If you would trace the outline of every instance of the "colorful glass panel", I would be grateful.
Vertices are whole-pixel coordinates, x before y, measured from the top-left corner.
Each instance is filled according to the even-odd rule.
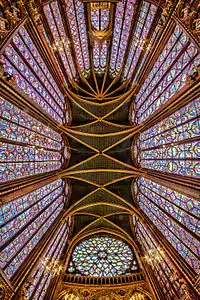
[[[93,27],[97,30],[103,30],[107,28],[109,24],[110,18],[110,9],[108,8],[99,8],[97,9],[91,9],[91,22]],[[94,42],[93,53],[94,70],[97,72],[101,73],[105,71],[107,55],[107,50],[108,44],[107,46],[107,41],[104,41],[101,46],[100,48],[98,44],[99,43]]]
[[[71,271],[75,270],[76,274],[80,275],[93,276],[113,276],[126,274],[131,272],[134,258],[133,252],[128,245],[121,241],[122,240],[117,240],[111,237],[105,236],[96,236],[84,241],[75,248],[72,255],[72,259],[68,270]]]
[[[91,22],[93,26],[96,30],[102,30],[106,29],[109,24],[110,16],[110,9],[108,8],[99,8],[97,9],[91,9]],[[97,4],[98,6],[98,3]]]
[[[185,33],[181,31],[180,27],[177,25],[174,32],[169,39],[163,51],[159,57],[153,68],[140,90],[135,100],[135,107],[137,111],[137,116],[136,120],[139,124],[146,119],[179,90],[185,84],[187,76],[196,66],[199,62],[200,56],[197,55],[197,50],[193,44],[189,42],[188,38]]]
[[[60,91],[51,74],[48,69],[31,39],[28,33],[24,27],[20,27],[19,34],[17,35],[13,38],[13,42],[16,46],[16,47],[25,58],[26,60],[38,76],[44,85],[46,89],[46,92],[50,92],[49,93],[55,101],[60,107],[63,110],[65,101],[63,96]],[[47,99],[49,98],[46,95]]]
[[[142,167],[166,172],[170,172],[186,176],[198,176],[200,173],[199,156],[200,158],[199,147],[199,142],[193,142],[194,138],[198,139],[199,135],[200,120],[199,117],[200,113],[199,98],[185,106],[151,128],[144,132],[140,135],[135,147],[135,154]]]
[[[135,5],[135,0],[124,0],[126,1],[117,3],[115,17],[115,21],[113,33],[113,38],[111,51],[110,66],[110,73],[114,76],[117,74],[122,66],[127,44],[133,17],[134,15],[135,8],[134,3]]]
[[[142,248],[145,254],[145,258],[148,258],[147,263],[150,263],[151,267],[152,268],[160,286],[165,295],[166,299],[170,300],[175,298],[180,299],[182,295],[181,286],[179,281],[176,281],[175,272],[173,268],[166,257],[164,252],[159,250],[159,246],[152,237],[146,228],[139,221],[136,230],[136,237],[141,245]],[[154,259],[153,257],[154,253],[158,259]]]
[[[58,180],[32,192],[26,195],[16,199],[12,201],[1,206],[0,217],[1,221],[0,230],[0,247],[3,244],[25,226],[30,221],[43,209],[55,200],[62,192],[63,187],[62,186],[62,180]]]
[[[139,192],[137,198],[138,203],[145,213],[160,230],[165,237],[169,240],[174,247],[192,267],[198,274],[200,264],[198,263],[199,255],[199,250],[198,235],[200,222],[198,217],[200,213],[198,202],[194,199],[185,196],[179,193],[144,178],[140,178],[138,181]]]
[[[55,272],[54,268],[49,266],[53,261],[58,261],[62,253],[64,247],[66,243],[68,236],[68,228],[66,223],[60,226],[60,227],[55,234],[54,237],[48,246],[44,254],[31,276],[33,279],[33,281],[27,291],[27,296],[32,299],[43,299],[47,289],[49,285],[49,283]],[[47,270],[48,267],[48,272]]]
[[[92,25],[96,30],[100,30],[100,25],[101,27],[100,20],[100,9],[91,9],[91,21]]]
[[[53,52],[52,46],[50,42],[49,38],[44,28],[43,24],[41,24],[41,30],[44,36],[44,37],[46,40],[49,47],[49,49],[48,49],[51,53],[55,60],[55,62],[62,76],[64,82],[67,87],[68,85],[68,83],[66,77],[63,72],[63,70],[62,70],[60,65],[58,61],[54,51]]]
[[[52,34],[54,40],[55,46],[61,58],[63,64],[67,72],[67,73],[71,78],[76,77],[76,71],[71,53],[69,45],[69,40],[65,32],[65,31],[61,16],[57,1],[56,1],[46,5],[44,7],[44,12]]]
[[[82,72],[88,72],[90,67],[89,57],[88,44],[87,39],[86,24],[84,10],[84,6],[81,0],[65,0],[66,8],[66,12],[69,22],[69,24],[73,39],[75,51],[79,66]]]
[[[19,232],[18,232],[11,237],[9,239],[1,248],[1,256],[0,265],[3,270],[9,279],[11,278],[18,269],[23,262],[28,256],[33,249],[41,239],[45,233],[59,214],[63,208],[64,204],[64,198],[61,189],[59,195],[55,194],[52,202],[48,203],[45,207],[41,208],[40,212],[32,219],[27,223],[27,226],[21,227]],[[16,221],[19,222],[19,220]]]
[[[0,157],[1,181],[6,181],[31,175],[51,171],[61,167],[61,136],[57,133],[43,124],[33,118],[10,103],[2,98],[0,98],[0,109],[1,113],[0,118],[0,129],[1,127],[0,146],[1,152]]]
[[[135,68],[140,55],[144,45],[144,41],[146,40],[154,18],[157,10],[157,7],[146,2],[143,2],[143,3],[140,14],[135,31],[133,39],[131,45],[129,53],[123,74],[122,78],[125,80],[125,79],[130,78]]]
[[[16,83],[19,88],[41,107],[55,119],[62,124],[63,118],[64,98],[59,89],[52,76],[48,70],[44,62],[38,52],[26,29],[22,27],[17,35],[13,39],[10,45],[7,46],[4,52],[2,59],[5,69],[9,74],[13,74],[15,77]]]
[[[157,41],[158,35],[159,37],[159,32],[160,28],[158,24],[154,30],[153,34],[149,41],[149,43],[144,54],[142,60],[141,58],[141,62],[138,62],[139,66],[138,66],[135,74],[133,73],[132,87],[138,79],[141,74],[140,72],[145,65],[146,65],[147,59],[149,52],[150,49],[153,48]]]
[[[108,42],[104,41],[101,49],[99,48],[98,44],[95,43],[93,50],[93,54],[94,68],[95,71],[100,73],[105,71],[106,66],[107,52],[107,43]]]

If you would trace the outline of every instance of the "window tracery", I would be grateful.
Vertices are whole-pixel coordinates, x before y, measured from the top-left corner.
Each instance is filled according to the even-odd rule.
[[[74,249],[68,271],[73,273],[74,272],[79,275],[92,276],[114,276],[119,275],[128,274],[138,269],[138,267],[132,249],[126,244],[122,241],[108,236],[95,236],[97,237],[92,237],[82,242]]]
[[[122,64],[127,44],[131,26],[132,22],[132,18],[134,14],[135,8],[134,3],[135,5],[135,0],[129,0],[131,1],[125,0],[127,1],[117,3],[115,17],[115,21],[113,33],[113,38],[111,52],[110,67],[109,65],[110,71],[113,77],[117,74],[122,66]]]
[[[71,31],[73,38],[76,55],[80,69],[84,74],[88,74],[90,68],[89,55],[87,37],[86,28],[86,24],[84,12],[84,7],[83,3],[79,0],[67,0],[65,1],[66,7],[66,11]]]
[[[2,98],[0,99],[1,109],[1,133],[3,141],[1,143],[1,169],[6,171],[2,173],[2,180],[5,181],[33,174],[49,171],[60,167],[61,153],[60,155],[61,145],[61,139],[60,135],[31,117]]]
[[[165,295],[166,299],[172,300],[175,297],[183,297],[181,289],[182,285],[178,280],[176,282],[176,275],[173,267],[169,261],[166,257],[164,252],[157,249],[160,249],[158,245],[144,226],[144,225],[139,222],[138,221],[136,229],[136,237],[140,243],[144,252],[145,256],[144,257],[145,261],[149,264],[154,271],[160,285]],[[155,252],[158,259],[153,258],[152,254]]]
[[[0,99],[3,113],[1,117],[2,133],[1,141],[3,177],[3,182],[61,168],[62,163],[62,151],[66,160],[68,156],[67,146],[64,150],[60,135],[3,99]],[[0,229],[4,238],[1,246],[3,257],[2,268],[11,280],[53,223],[64,207],[63,180],[59,180],[2,206],[3,225]],[[196,177],[199,173],[197,168],[198,144],[195,140],[198,136],[198,99],[178,111],[166,119],[141,134],[135,146],[135,153],[142,167],[176,174]],[[141,177],[135,187],[138,204],[176,249],[197,272],[198,268],[197,256],[198,252],[196,239],[197,228],[196,224],[198,207],[194,200]],[[186,81],[186,74],[199,64],[199,58],[195,47],[178,25],[136,98],[134,121],[140,123],[144,121],[181,88]],[[15,75],[17,86],[23,91],[57,121],[62,123],[64,119],[69,120],[69,114],[65,110],[65,102],[62,94],[35,47],[25,27],[22,27],[5,51],[3,60],[7,71]],[[116,276],[137,270],[138,266],[132,251],[124,242],[109,238],[105,241],[106,237],[96,237],[98,240],[85,241],[84,247],[80,249],[75,249],[74,254],[78,259],[72,260],[69,269],[79,275],[94,276]],[[52,46],[45,31],[47,41],[57,62],[59,54],[69,77],[75,78],[78,72],[75,67],[63,21],[57,1],[45,6],[45,14],[54,40]],[[130,33],[135,1],[129,0],[117,3],[117,12],[120,16],[115,19],[115,31],[112,45],[110,73],[114,76],[121,70]],[[44,263],[39,262],[33,272],[33,282],[27,293],[33,299],[41,299],[46,292],[54,271],[46,272],[51,259],[59,259],[68,236],[68,227],[64,223],[56,233],[44,253],[47,258]],[[79,66],[83,74],[87,76],[90,66],[83,3],[78,0],[66,1],[66,10]],[[141,54],[143,40],[147,39],[156,11],[155,5],[144,2],[136,31],[139,39],[139,47],[135,49],[135,39],[133,39],[123,77],[130,78]],[[178,294],[180,286],[174,282],[173,269],[163,257],[159,264],[153,267],[164,290],[169,292],[168,298]],[[94,46],[93,53],[95,71],[103,72],[106,66],[107,52],[107,43],[105,40],[101,49]],[[136,234],[143,244],[145,251],[157,248],[156,243],[141,224],[135,219]],[[92,11],[92,24],[96,30],[108,27],[109,12],[106,8]],[[146,56],[145,55],[134,78],[138,75]],[[106,249],[112,247],[114,256]],[[115,264],[110,265],[111,259]],[[122,249],[127,251],[122,254]],[[157,26],[153,38],[157,32]]]
[[[100,31],[102,31],[106,29],[110,26],[110,7],[93,8],[91,5],[91,24],[93,29]],[[109,41],[105,40],[100,45],[95,41],[94,40],[93,50],[93,54],[94,70],[100,74],[105,71],[107,58],[108,48],[108,42]]]
[[[199,98],[198,98],[174,113],[165,119],[141,134],[136,142],[134,152],[135,156],[142,167],[155,170],[188,176],[199,177],[199,144],[198,140],[199,134],[198,127],[199,129]]]
[[[63,111],[65,101],[63,96],[60,91],[51,74],[48,70],[43,60],[39,54],[25,27],[21,27],[17,35],[15,35],[10,44],[6,48],[3,54],[2,61],[4,64],[5,71],[14,76],[17,86],[35,102],[56,120],[62,124],[64,118]]]
[[[65,31],[59,8],[57,1],[51,3],[44,6],[44,13],[53,37],[54,42],[53,45],[53,49],[58,52],[60,56],[67,73],[71,78],[75,78],[77,74],[76,75],[76,70],[74,64],[70,48],[70,43]]]
[[[194,199],[185,196],[179,193],[144,178],[139,178],[136,184],[138,191],[136,197],[138,203],[140,207],[173,246],[191,266],[198,274],[199,270],[199,254],[198,239],[199,221],[198,216],[200,212],[198,202]]]
[[[4,205],[2,208],[2,216],[4,220],[3,224],[1,227],[2,234],[1,255],[1,259],[0,266],[9,279],[11,278],[41,239],[62,210],[64,205],[63,185],[62,180],[58,180],[58,181],[39,189],[27,195],[14,200],[14,201]],[[10,211],[11,206],[12,210]]]
[[[140,55],[142,50],[144,46],[145,40],[146,40],[157,10],[156,6],[144,1],[141,10],[140,14],[135,31],[135,32],[130,48],[128,57],[125,66],[123,74],[123,80],[128,79],[130,78],[135,68]]]
[[[57,261],[59,260],[65,245],[68,238],[68,234],[69,228],[66,222],[62,225],[61,225],[57,231],[54,236],[40,260],[34,269],[34,270],[31,275],[32,281],[30,286],[27,291],[27,296],[31,299],[43,299],[52,278],[55,274],[55,271],[53,265],[49,266],[49,264],[53,261]]]
[[[51,129],[27,114],[1,97],[0,102],[1,113],[0,117],[1,131],[1,142],[0,146],[1,150],[1,181],[7,181],[39,173],[51,171],[60,168],[62,155],[61,154],[61,136]]]
[[[101,48],[97,47],[99,46],[95,44],[93,49],[93,53],[94,69],[97,72],[101,74],[101,73],[105,71],[106,65],[106,61],[107,57],[108,49],[107,41],[104,41]]]
[[[187,76],[193,69],[195,69],[200,62],[197,48],[190,41],[186,34],[182,31],[179,25],[177,25],[173,33],[169,39],[164,49],[159,57],[150,73],[142,86],[135,100],[135,109],[137,112],[135,117],[133,114],[133,121],[140,123],[144,121],[153,113],[179,90],[181,89],[186,82]]]

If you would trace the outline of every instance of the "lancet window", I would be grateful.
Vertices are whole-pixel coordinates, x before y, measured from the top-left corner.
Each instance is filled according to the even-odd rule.
[[[177,174],[185,176],[191,176],[195,177],[199,176],[199,150],[198,152],[199,144],[198,139],[199,135],[199,131],[198,129],[200,125],[199,116],[200,112],[199,103],[200,98],[198,98],[174,113],[165,119],[141,134],[135,145],[135,156],[140,163],[142,167],[150,169]]]
[[[32,279],[32,283],[27,290],[27,296],[31,299],[43,299],[52,278],[55,275],[60,271],[60,263],[59,261],[67,240],[68,239],[69,227],[66,222],[59,227],[44,253],[31,275]]]
[[[93,49],[93,55],[94,69],[95,71],[100,73],[105,71],[106,65],[107,53],[108,48],[107,41],[104,41],[101,48],[98,47],[98,45],[95,45]]]
[[[1,134],[0,142],[1,158],[0,166],[1,168],[1,181],[6,181],[24,177],[27,176],[50,171],[60,168],[62,164],[62,157],[61,153],[62,147],[62,140],[59,134],[27,114],[1,97],[0,102],[1,116],[0,114]]]
[[[125,66],[123,74],[123,80],[128,79],[130,78],[135,68],[142,50],[146,47],[145,45],[145,41],[147,38],[153,21],[157,10],[156,6],[147,2],[143,2],[143,3],[138,20],[134,35],[132,41],[127,60]],[[149,48],[145,49],[148,51],[151,46],[149,44]]]
[[[46,29],[46,33],[48,37],[50,33],[52,38],[48,40],[53,40],[52,45],[53,50],[60,54],[59,55],[62,61],[64,67],[67,73],[70,78],[75,78],[77,74],[72,56],[70,48],[70,42],[68,37],[66,34],[64,26],[57,1],[51,3],[44,6],[44,12],[47,22],[48,22],[49,30]],[[56,60],[58,56],[56,54]]]
[[[13,75],[16,82],[17,87],[19,88],[35,102],[56,120],[61,123],[63,122],[63,118],[64,98],[59,89],[53,78],[40,55],[28,33],[25,27],[21,27],[17,35],[13,38],[11,42],[6,48],[4,52],[2,57],[2,61],[4,64],[5,71]]]
[[[123,61],[130,32],[130,30],[132,22],[132,18],[134,14],[135,8],[135,0],[124,0],[126,1],[117,3],[115,16],[115,20],[113,34],[113,38],[111,51],[110,68],[110,72],[113,76],[117,74],[122,66]]]
[[[194,199],[190,198],[170,189],[143,178],[139,178],[136,184],[136,198],[139,205],[146,214],[180,254],[198,274],[199,268],[199,256],[198,241],[199,219],[198,221],[199,209],[198,202]]]
[[[91,19],[92,27],[99,31],[108,28],[110,21],[110,8],[108,7],[102,8],[104,7],[100,8],[91,8]],[[104,41],[100,47],[98,43],[94,42],[93,50],[93,54],[94,70],[98,72],[102,72],[105,71],[107,56],[108,50],[107,52],[108,46],[108,42]]]
[[[44,235],[62,210],[64,205],[65,197],[63,194],[63,181],[60,179],[56,181],[38,189],[24,196],[18,198],[9,203],[5,203],[1,208],[1,218],[3,219],[3,223],[1,226],[1,235],[2,239],[1,244],[1,260],[0,264],[2,269],[9,279],[14,275],[25,260]]]
[[[145,262],[153,269],[154,273],[158,280],[160,286],[165,295],[166,299],[173,299],[174,297],[179,298],[181,297],[181,284],[179,280],[177,280],[176,274],[172,265],[167,258],[165,253],[161,246],[157,244],[148,231],[140,222],[138,222],[135,233],[136,237],[143,249]]]
[[[169,39],[164,49],[160,55],[149,75],[142,86],[135,100],[135,108],[137,112],[135,118],[133,115],[133,119],[137,122],[140,123],[144,121],[179,90],[181,89],[186,82],[187,76],[189,73],[193,71],[200,62],[200,57],[198,54],[197,48],[195,46],[189,39],[186,34],[182,31],[179,25],[177,25],[173,33]]]
[[[86,25],[84,10],[84,6],[81,0],[67,0],[65,1],[66,7],[66,12],[68,19],[71,32],[73,39],[75,51],[79,66],[81,70],[86,76],[89,71],[90,67],[89,57],[88,46],[87,38]]]

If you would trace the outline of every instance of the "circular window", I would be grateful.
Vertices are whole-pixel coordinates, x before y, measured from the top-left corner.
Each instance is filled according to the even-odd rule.
[[[132,249],[125,242],[116,239],[112,237],[104,236],[96,236],[84,241],[77,246],[76,247],[73,252],[71,261],[68,270],[69,272],[87,276],[113,276],[127,274],[131,272],[134,262],[134,271],[136,261]]]

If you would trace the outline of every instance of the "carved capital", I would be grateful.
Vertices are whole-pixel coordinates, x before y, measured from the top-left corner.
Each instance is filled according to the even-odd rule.
[[[3,8],[4,12],[4,16],[0,17],[0,42],[5,39],[8,34],[18,26],[19,23],[24,17],[27,13],[24,5],[22,1],[17,1],[19,2],[13,2],[6,6],[1,2],[0,3]]]
[[[1,274],[0,277],[0,300],[7,300],[11,299],[12,295],[13,295],[13,291],[12,289],[6,281],[2,276]]]
[[[191,33],[193,35],[198,38],[197,39],[199,42],[200,40],[200,5],[199,1],[193,1],[189,0],[185,1],[180,0],[178,3],[174,12],[174,14],[181,22]]]
[[[31,16],[36,24],[37,25],[41,25],[41,21],[40,14],[37,7],[36,6],[35,2],[33,1],[35,0],[31,0],[28,4],[27,8]]]

